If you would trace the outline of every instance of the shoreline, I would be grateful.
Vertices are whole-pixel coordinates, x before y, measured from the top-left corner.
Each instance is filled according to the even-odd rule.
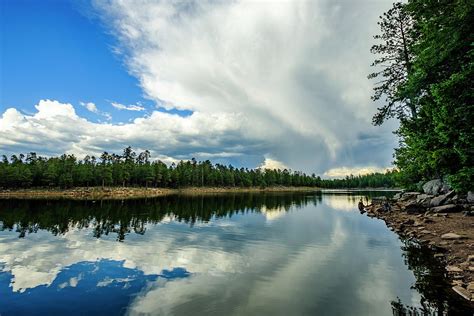
[[[27,189],[5,190],[0,190],[0,199],[63,199],[86,200],[117,199],[149,198],[163,196],[178,194],[189,195],[232,193],[276,192],[320,192],[321,188],[311,187],[288,187],[278,186],[265,188],[255,187],[244,188],[238,187],[191,187],[175,189],[165,188],[146,188],[124,187],[81,187],[66,189],[59,189],[55,188],[51,189]]]
[[[402,198],[389,200],[392,211],[387,212],[383,210],[383,201],[375,201],[365,208],[367,216],[383,220],[388,228],[396,233],[401,238],[417,242],[426,246],[432,250],[432,254],[444,267],[451,283],[451,289],[461,297],[470,302],[474,309],[474,216],[467,216],[460,212],[433,212],[432,208],[406,211],[410,203]]]

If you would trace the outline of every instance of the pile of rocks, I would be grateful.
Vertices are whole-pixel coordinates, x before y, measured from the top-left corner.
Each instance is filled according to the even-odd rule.
[[[396,194],[393,198],[393,211],[404,211],[410,214],[425,213],[425,212],[438,213],[445,213],[464,212],[465,216],[470,216],[474,215],[474,192],[469,192],[465,195],[458,194],[440,179],[439,179],[429,181],[423,185],[423,193],[419,192],[405,192]]]

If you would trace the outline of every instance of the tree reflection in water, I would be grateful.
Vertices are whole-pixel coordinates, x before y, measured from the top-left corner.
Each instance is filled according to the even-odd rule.
[[[266,211],[271,210],[282,210],[287,211],[292,207],[300,208],[310,203],[315,205],[321,201],[321,194],[314,194],[310,196],[301,192],[290,192],[286,193],[241,194],[187,195],[173,195],[148,199],[113,200],[91,201],[63,200],[0,200],[0,230],[14,230],[19,233],[20,239],[39,230],[47,230],[55,235],[64,234],[72,229],[92,228],[95,237],[99,238],[104,235],[117,234],[117,241],[124,241],[128,233],[146,234],[146,223],[155,224],[170,218],[177,221],[188,223],[192,226],[197,222],[207,222],[214,218],[221,218],[251,212],[259,212],[264,206]]]
[[[422,308],[417,308],[403,304],[400,299],[391,302],[393,315],[397,316],[442,315],[473,315],[472,308],[469,303],[451,290],[450,281],[446,270],[445,270],[443,262],[433,256],[433,250],[422,244],[408,240],[402,240],[403,244],[402,248],[404,260],[408,267],[415,275],[416,281],[413,287],[421,294],[421,302]]]

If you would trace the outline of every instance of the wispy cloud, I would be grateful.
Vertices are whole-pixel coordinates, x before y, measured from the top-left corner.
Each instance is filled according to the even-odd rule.
[[[126,105],[115,102],[111,102],[111,105],[115,108],[119,110],[136,111],[144,111],[145,109],[140,103],[136,104]]]
[[[89,111],[96,114],[100,115],[106,118],[106,120],[110,121],[112,118],[111,114],[107,112],[100,111],[94,102],[82,102],[82,100],[79,104],[84,107]]]

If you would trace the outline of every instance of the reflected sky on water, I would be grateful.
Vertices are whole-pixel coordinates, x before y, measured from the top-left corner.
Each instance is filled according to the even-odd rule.
[[[0,200],[0,315],[35,314],[73,314],[96,313],[102,314],[215,315],[392,315],[392,302],[399,298],[404,304],[419,307],[423,293],[411,288],[415,283],[414,274],[408,268],[402,255],[402,242],[381,221],[359,214],[356,205],[362,193],[342,194],[265,193],[197,196],[174,196],[144,200],[112,201],[28,201]]]

